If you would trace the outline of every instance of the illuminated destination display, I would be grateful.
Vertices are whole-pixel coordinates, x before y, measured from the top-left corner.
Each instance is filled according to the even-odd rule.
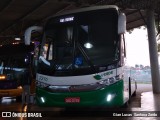
[[[68,18],[64,18],[60,19],[60,21],[61,23],[66,22],[73,21],[74,19],[74,17],[66,17]]]

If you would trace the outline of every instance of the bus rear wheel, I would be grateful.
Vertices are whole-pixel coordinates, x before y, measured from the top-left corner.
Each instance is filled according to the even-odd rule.
[[[132,96],[136,96],[136,89],[133,94],[132,95]]]
[[[128,100],[122,107],[123,108],[128,108],[129,104]]]

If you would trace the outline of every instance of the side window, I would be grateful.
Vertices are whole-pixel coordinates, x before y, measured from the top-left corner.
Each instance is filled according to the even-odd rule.
[[[123,43],[123,53],[125,58],[126,56],[126,48],[125,37],[123,33],[122,37],[123,35],[122,41],[123,41],[122,45]]]
[[[4,64],[4,63],[1,59],[0,61],[0,74],[3,74]]]
[[[123,34],[121,37],[121,64],[124,65],[126,56],[126,52],[125,43],[125,39]]]
[[[122,50],[121,54],[123,58],[124,56],[124,40],[122,36],[121,45],[121,52]]]
[[[37,61],[38,60],[39,48],[38,46],[37,46],[34,51],[35,55],[34,53],[34,57]]]
[[[46,43],[43,47],[42,55],[41,56],[47,60],[52,60],[53,58],[53,43]]]
[[[49,46],[48,51],[48,60],[52,60],[53,58],[53,45],[52,42]]]
[[[48,44],[45,44],[42,49],[41,56],[46,59],[47,57]]]

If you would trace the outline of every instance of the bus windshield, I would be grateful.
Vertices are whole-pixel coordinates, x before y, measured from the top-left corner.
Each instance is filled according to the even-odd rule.
[[[119,58],[119,37],[117,32],[117,28],[118,14],[116,10],[112,9],[110,10],[102,10],[76,13],[52,18],[46,23],[44,38],[42,43],[40,57],[39,72],[43,72],[49,73],[47,69],[51,69],[51,73],[55,75],[69,75],[89,74],[94,73],[100,71],[104,71],[107,69],[107,65],[115,63]]]
[[[5,76],[3,80],[2,78],[0,81],[0,89],[14,89],[21,85],[21,77],[23,73],[24,69],[28,68],[28,65],[31,61],[31,51],[32,53],[34,49],[34,45],[33,44],[29,46],[25,46],[25,44],[21,43],[17,43],[19,44],[12,44],[4,45],[0,47],[0,76]]]

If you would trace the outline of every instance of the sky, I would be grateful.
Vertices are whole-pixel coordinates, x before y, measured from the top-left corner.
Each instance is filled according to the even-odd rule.
[[[137,29],[134,29],[130,35],[128,32],[125,34],[126,44],[127,62],[126,60],[127,64],[127,65],[131,66],[135,66],[135,64],[141,64],[145,66],[148,65],[150,65],[149,54],[148,44],[147,29],[142,29],[145,27],[141,27],[141,29],[135,28]]]

